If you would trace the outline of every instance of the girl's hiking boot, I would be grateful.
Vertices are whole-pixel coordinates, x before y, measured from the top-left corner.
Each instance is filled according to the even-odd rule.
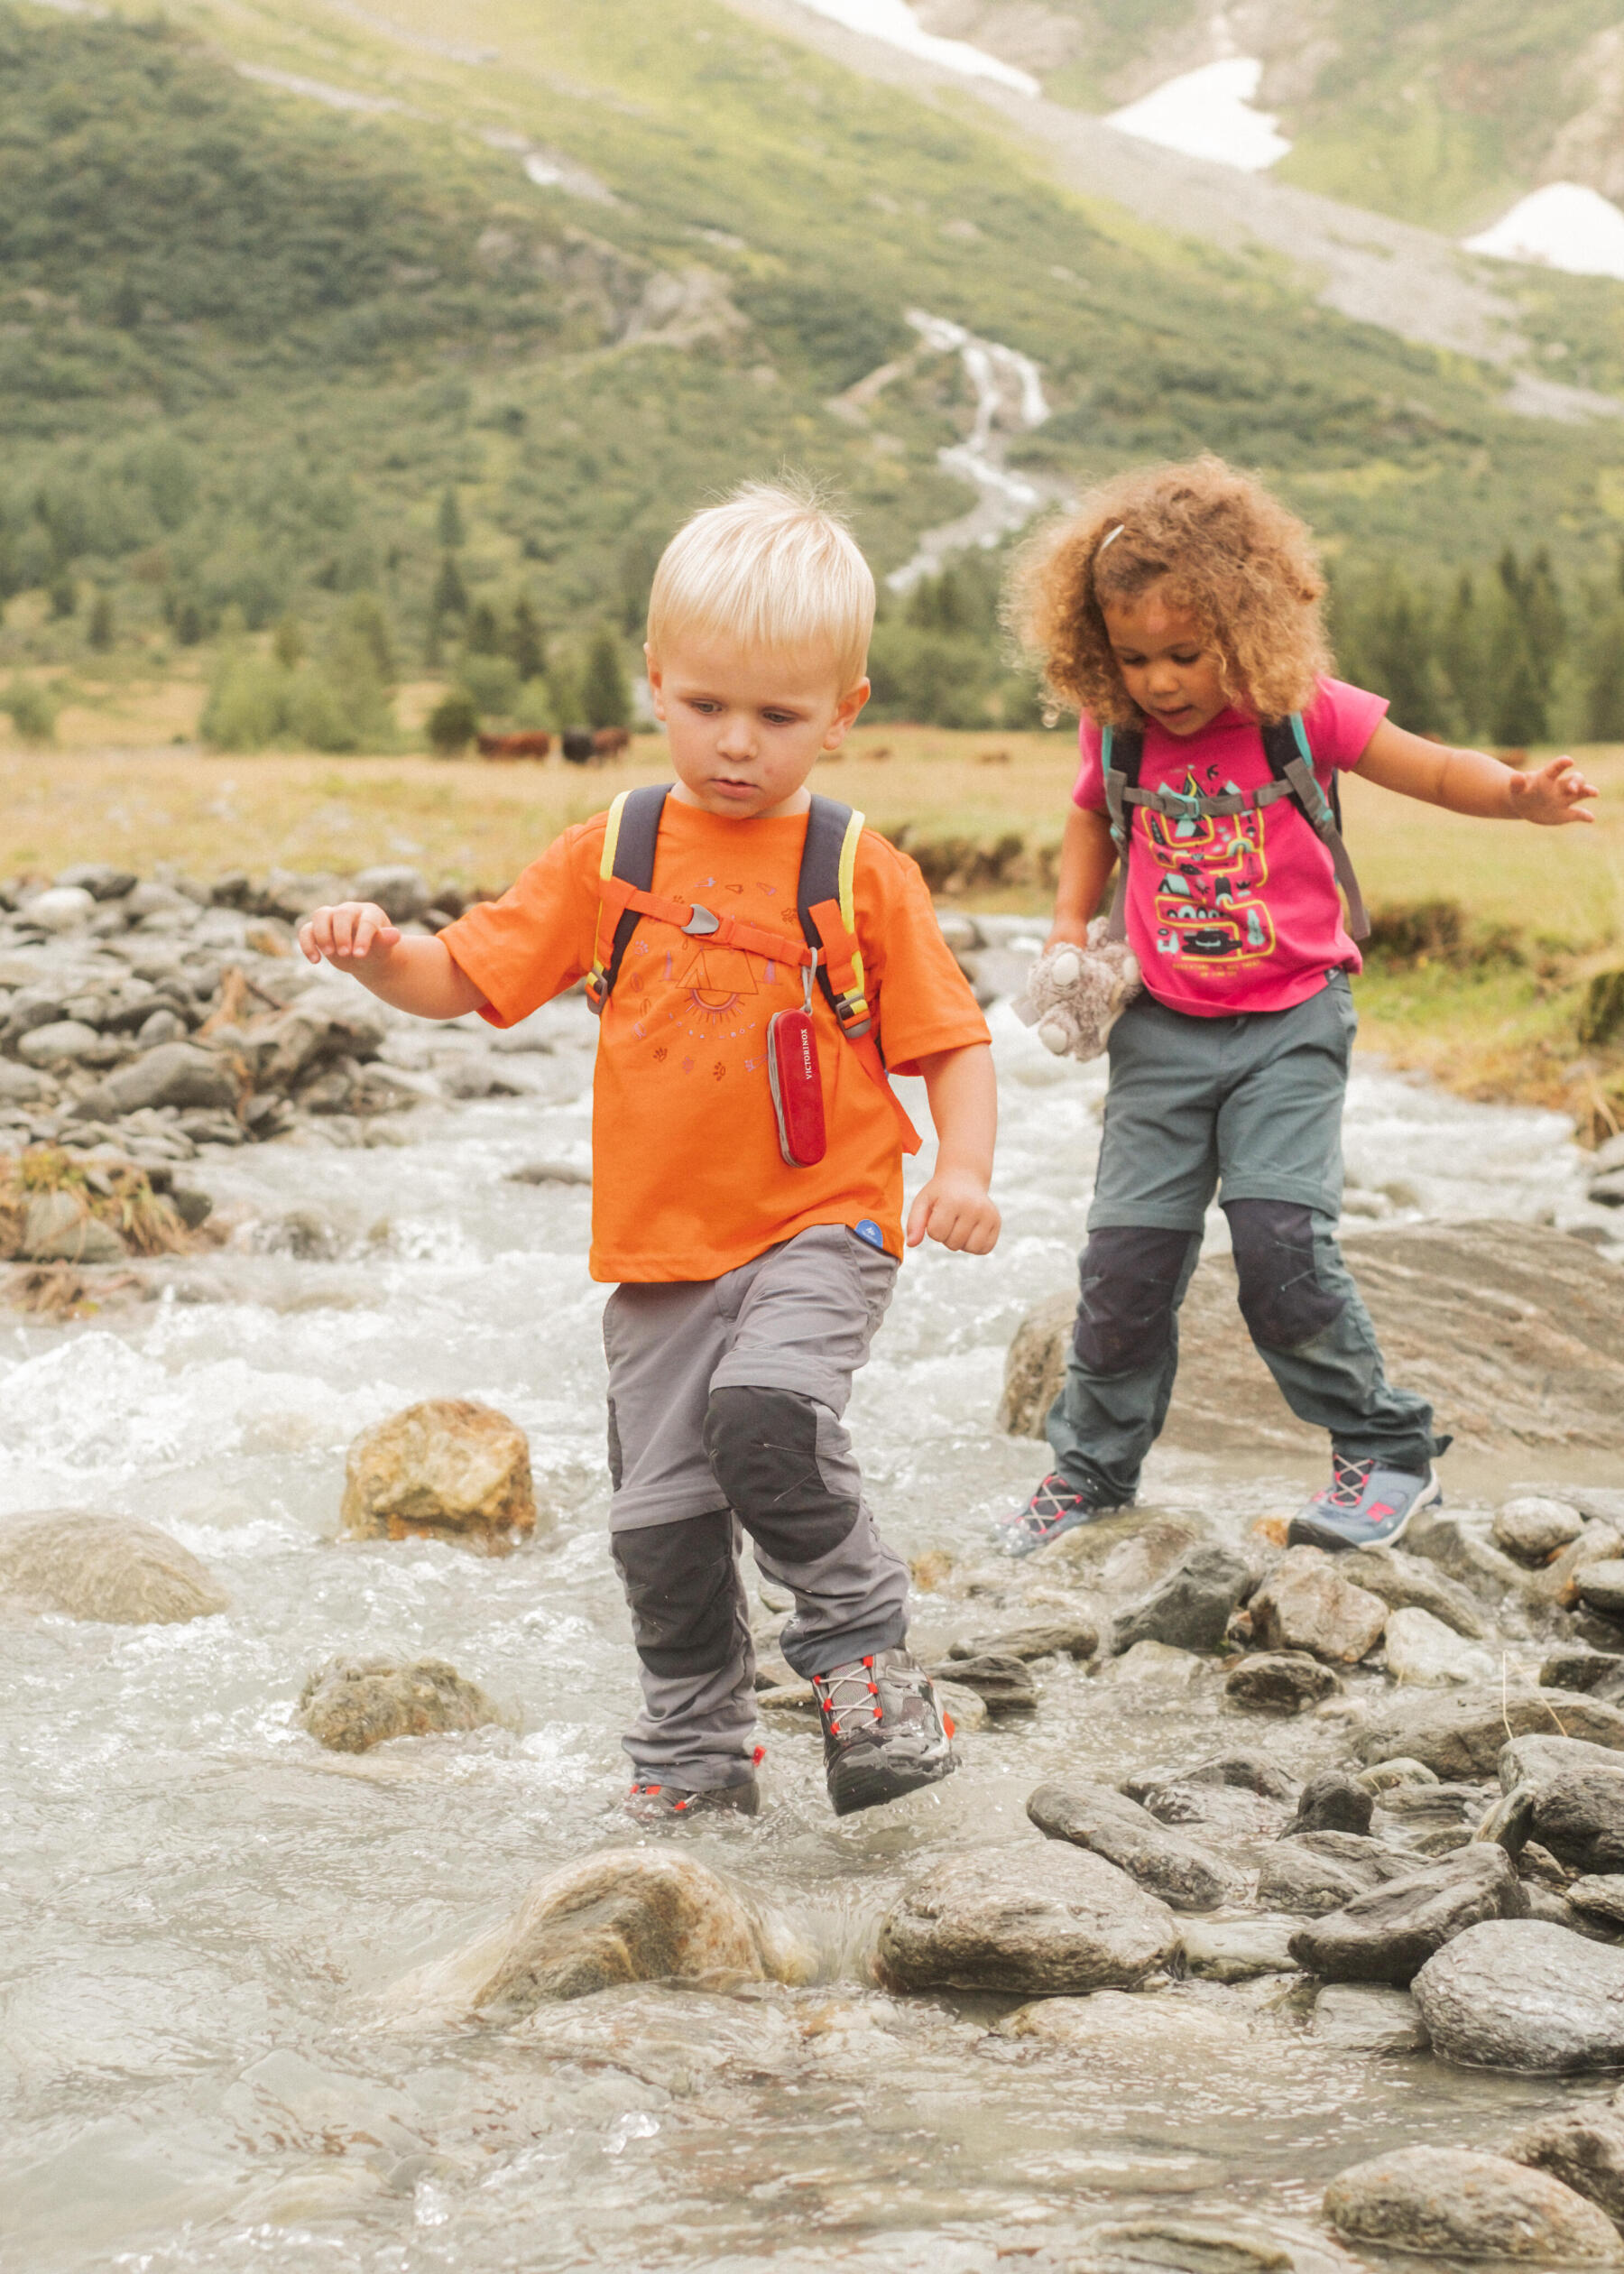
[[[753,1776],[744,1781],[721,1788],[692,1791],[672,1785],[641,1779],[634,1781],[623,1806],[625,1813],[641,1824],[654,1825],[683,1821],[694,1816],[715,1814],[734,1814],[752,1818],[758,1813],[760,1802],[759,1788]]]
[[[997,1521],[993,1535],[1003,1553],[1013,1558],[1026,1558],[1072,1530],[1120,1511],[1124,1503],[1101,1503],[1066,1484],[1059,1474],[1051,1474],[1041,1482],[1023,1509]]]
[[[1333,1455],[1333,1481],[1293,1517],[1287,1531],[1287,1545],[1309,1545],[1334,1552],[1398,1542],[1416,1512],[1442,1500],[1441,1489],[1432,1467],[1419,1474],[1387,1466],[1375,1458],[1349,1461]]]
[[[826,1783],[835,1815],[843,1816],[888,1802],[951,1775],[958,1763],[951,1745],[952,1729],[938,1709],[931,1682],[919,1663],[904,1648],[895,1647],[836,1667],[811,1679],[823,1725]]]

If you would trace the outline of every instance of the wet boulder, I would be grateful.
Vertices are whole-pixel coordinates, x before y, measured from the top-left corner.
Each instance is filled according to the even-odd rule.
[[[1329,1668],[1304,1651],[1271,1652],[1250,1654],[1231,1670],[1224,1683],[1225,1698],[1241,1710],[1282,1716],[1299,1715],[1337,1693],[1343,1687],[1339,1677]]]
[[[1558,1735],[1548,1726],[1515,1737],[1502,1746],[1496,1767],[1500,1791],[1509,1793],[1525,1785],[1542,1786],[1567,1774],[1590,1770],[1616,1773],[1624,1772],[1624,1752],[1573,1735]]]
[[[1173,1570],[1137,1603],[1125,1609],[1116,1619],[1112,1640],[1112,1650],[1120,1655],[1142,1641],[1149,1641],[1195,1652],[1214,1652],[1222,1647],[1228,1622],[1253,1575],[1246,1558],[1228,1547],[1211,1542],[1192,1548]]]
[[[1584,1920],[1592,1921],[1615,1930],[1624,1930],[1624,1873],[1584,1874],[1570,1882],[1564,1890],[1566,1901]]]
[[[515,1423],[488,1406],[468,1400],[430,1400],[410,1407],[362,1433],[349,1447],[341,1523],[349,1537],[448,1539],[492,1554],[505,1553],[538,1523],[527,1438]]]
[[[804,1982],[814,1969],[810,1955],[781,1921],[719,1874],[687,1857],[612,1848],[538,1881],[510,1920],[464,1952],[418,1976],[411,1988],[437,2003],[448,1996],[493,2018],[515,2019],[540,2005],[585,1996],[623,1983],[661,1981],[718,1984],[740,1981]]]
[[[1614,1749],[1624,1749],[1624,1713],[1582,1694],[1539,1689],[1502,1691],[1498,1683],[1437,1696],[1399,1696],[1375,1714],[1354,1741],[1361,1759],[1370,1763],[1399,1754],[1417,1761],[1444,1779],[1486,1779],[1495,1774],[1508,1737],[1565,1730],[1570,1736]]]
[[[1624,1654],[1577,1643],[1562,1645],[1552,1650],[1540,1667],[1539,1678],[1542,1687],[1596,1693],[1607,1702],[1617,1703],[1620,1688],[1624,1687]]]
[[[1578,1595],[1586,1607],[1615,1620],[1624,1618],[1624,1558],[1609,1558],[1595,1561],[1580,1563],[1573,1573],[1573,1585]]]
[[[1466,2260],[1491,2260],[1547,2268],[1555,2264],[1624,2265],[1624,2243],[1601,2211],[1558,2180],[1499,2156],[1458,2148],[1419,2147],[1402,2149],[1353,2166],[1333,2181],[1323,2200],[1326,2218],[1347,2239],[1403,2251]]]
[[[203,1564],[166,1533],[138,1520],[66,1510],[53,1510],[0,1518],[0,1601],[30,1613],[56,1613],[81,1621],[124,1624],[177,1623],[225,1613],[231,1601]]]
[[[238,1102],[239,1084],[225,1058],[194,1043],[176,1040],[159,1045],[108,1076],[78,1102],[78,1118],[108,1122],[147,1108],[233,1110]]]
[[[931,1866],[911,1881],[881,1925],[876,1964],[882,1983],[896,1990],[987,1989],[1043,1997],[1137,1987],[1174,1955],[1180,1937],[1172,1911],[1103,1857],[1059,1843],[975,1851]]]
[[[1390,1612],[1409,1609],[1425,1611],[1457,1633],[1473,1641],[1482,1641],[1490,1631],[1478,1603],[1465,1585],[1419,1558],[1385,1546],[1355,1550],[1338,1558],[1341,1574],[1385,1603]]]
[[[1299,1971],[1298,1963],[1289,1953],[1289,1939],[1300,1921],[1289,1915],[1252,1914],[1244,1918],[1188,1918],[1181,1927],[1181,1944],[1186,1968],[1192,1976],[1232,1984],[1268,1974]]]
[[[1010,1657],[1024,1661],[1052,1656],[1084,1660],[1093,1658],[1099,1646],[1098,1622],[1083,1612],[1061,1615],[1050,1614],[996,1632],[949,1644],[947,1654],[949,1660],[974,1659],[987,1654]]]
[[[1300,1836],[1308,1833],[1333,1832],[1369,1835],[1374,1809],[1374,1797],[1344,1772],[1326,1770],[1311,1778],[1299,1793],[1295,1818],[1286,1830],[1286,1836]]]
[[[1527,1909],[1514,1866],[1503,1850],[1490,1844],[1462,1849],[1408,1876],[1394,1879],[1297,1931],[1288,1945],[1294,1957],[1307,1970],[1327,1980],[1407,1986],[1434,1953],[1467,1929],[1486,1920],[1521,1917]]]
[[[328,1750],[359,1754],[392,1739],[451,1732],[466,1732],[501,1722],[502,1716],[484,1693],[445,1661],[432,1659],[402,1663],[385,1659],[353,1659],[339,1657],[317,1670],[307,1678],[298,1703],[297,1716],[306,1730]]]
[[[1424,1609],[1413,1606],[1388,1612],[1385,1643],[1389,1674],[1398,1683],[1428,1687],[1441,1687],[1481,1683],[1491,1678],[1497,1669],[1489,1652],[1471,1641]]]
[[[1546,1920],[1501,1918],[1470,1927],[1438,1951],[1415,1975],[1413,1989],[1437,2054],[1460,2065],[1538,2073],[1577,2073],[1624,2066],[1624,1950],[1592,1940]]]
[[[1614,1873],[1624,1870],[1624,1760],[1621,1756],[1619,1769],[1589,1768],[1567,1772],[1539,1787],[1533,1801],[1530,1835],[1566,1867],[1582,1873]]]
[[[1250,1601],[1253,1636],[1264,1651],[1305,1650],[1317,1659],[1337,1664],[1354,1664],[1380,1641],[1389,1613],[1384,1601],[1343,1577],[1333,1558],[1317,1548],[1305,1547],[1289,1549]]]
[[[1312,2035],[1334,2051],[1381,2055],[1426,2051],[1428,2040],[1419,2011],[1408,1991],[1379,1984],[1328,1983],[1317,1995],[1310,2025]]]
[[[1234,2048],[1239,2017],[1223,2001],[1190,1984],[1170,1983],[1148,1992],[1103,1990],[1088,1995],[1044,1998],[1019,2008],[995,2025],[997,2038],[1083,2054],[1121,2055],[1141,2064],[1153,2050],[1176,2058],[1205,2050],[1220,2054]]]
[[[1210,1910],[1241,1900],[1245,1886],[1239,1874],[1195,1843],[1169,1830],[1131,1798],[1102,1785],[1048,1783],[1034,1790],[1027,1804],[1028,1817],[1050,1839],[1066,1841],[1105,1858],[1176,1910]]]
[[[1337,1911],[1361,1895],[1413,1868],[1414,1853],[1401,1857],[1379,1841],[1350,1834],[1322,1832],[1279,1839],[1264,1851],[1260,1865],[1256,1900],[1262,1908],[1313,1918]]]
[[[1518,2131],[1503,2145],[1502,2152],[1514,2162],[1546,2173],[1593,2204],[1617,2225],[1624,2224],[1624,2119],[1615,2102],[1550,2114]]]
[[[1582,1538],[1585,1528],[1583,1515],[1568,1502],[1536,1495],[1527,1495],[1510,1499],[1498,1511],[1491,1525],[1494,1540],[1506,1553],[1532,1567],[1544,1566],[1565,1548]]]
[[[955,1658],[929,1669],[933,1678],[973,1691],[980,1697],[989,1715],[997,1716],[1034,1712],[1038,1698],[1034,1680],[1025,1662],[1011,1654],[989,1651],[978,1655]]]

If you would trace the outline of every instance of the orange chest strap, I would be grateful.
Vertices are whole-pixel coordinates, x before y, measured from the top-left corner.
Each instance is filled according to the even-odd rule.
[[[799,969],[814,962],[814,950],[789,935],[747,924],[731,916],[719,916],[699,902],[689,903],[642,890],[620,878],[612,876],[600,882],[601,900],[611,924],[626,910],[671,925],[687,935],[715,947],[729,947]]]

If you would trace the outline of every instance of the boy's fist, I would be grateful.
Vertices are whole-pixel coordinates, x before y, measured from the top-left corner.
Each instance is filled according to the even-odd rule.
[[[906,1245],[916,1248],[928,1235],[953,1251],[985,1255],[994,1247],[1001,1226],[1001,1214],[979,1178],[950,1169],[938,1171],[916,1196],[907,1224]]]
[[[300,929],[299,943],[306,957],[313,963],[325,959],[349,970],[378,955],[385,953],[401,940],[401,933],[377,904],[356,901],[317,909]]]
[[[1569,756],[1558,756],[1529,772],[1513,772],[1508,787],[1513,816],[1536,824],[1557,826],[1573,822],[1592,823],[1594,817],[1584,809],[1584,802],[1600,794],[1579,772]]]

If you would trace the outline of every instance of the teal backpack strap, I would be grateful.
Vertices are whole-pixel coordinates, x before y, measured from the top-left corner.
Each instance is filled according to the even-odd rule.
[[[1102,769],[1111,833],[1118,852],[1118,872],[1107,928],[1106,938],[1115,941],[1125,940],[1129,858],[1133,822],[1127,792],[1138,787],[1145,744],[1142,730],[1130,728],[1119,731],[1108,724],[1102,726]]]
[[[1264,746],[1272,774],[1289,787],[1302,812],[1330,853],[1336,879],[1347,901],[1349,934],[1356,941],[1365,939],[1371,930],[1357,876],[1342,832],[1339,808],[1322,790],[1314,769],[1313,756],[1301,714],[1294,712],[1287,719],[1267,722],[1260,727]]]

